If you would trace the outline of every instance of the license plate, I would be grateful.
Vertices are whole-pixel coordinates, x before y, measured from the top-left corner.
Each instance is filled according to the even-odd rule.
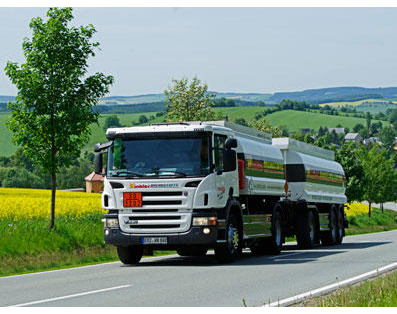
[[[165,237],[144,237],[142,241],[143,244],[167,244],[167,238]]]
[[[142,193],[140,192],[124,192],[123,195],[123,206],[126,207],[142,207]]]

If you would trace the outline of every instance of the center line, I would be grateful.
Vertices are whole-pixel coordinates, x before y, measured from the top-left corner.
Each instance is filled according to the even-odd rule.
[[[47,299],[41,300],[25,303],[8,306],[11,307],[19,307],[26,306],[43,303],[49,302],[66,299],[82,296],[92,294],[104,292],[114,290],[130,287],[132,285],[121,285],[123,286],[119,286],[108,288],[97,290],[80,293],[76,294]]]

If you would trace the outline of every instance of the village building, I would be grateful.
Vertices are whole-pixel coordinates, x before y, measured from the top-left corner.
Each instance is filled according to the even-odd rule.
[[[94,173],[96,172],[93,172],[86,177],[85,176],[86,186],[86,192],[89,193],[99,193],[103,191],[103,186],[104,178],[102,175],[96,174]]]
[[[356,144],[360,143],[363,139],[361,135],[358,133],[347,133],[344,139],[346,140],[344,141],[352,141],[356,143]]]

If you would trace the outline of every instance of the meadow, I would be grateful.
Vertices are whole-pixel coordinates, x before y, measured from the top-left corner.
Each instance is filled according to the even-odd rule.
[[[338,116],[334,116],[312,112],[308,112],[289,110],[284,110],[267,115],[266,119],[272,126],[286,126],[289,131],[298,131],[302,128],[308,128],[318,130],[320,126],[331,128],[335,127],[339,124],[345,127],[351,128],[358,123],[365,125],[365,119],[361,118]],[[232,107],[214,108],[215,112],[221,117],[227,116],[230,121],[234,121],[238,118],[243,118],[247,121],[254,118],[256,114],[263,111],[265,107],[257,106],[244,106],[239,107]],[[16,151],[16,147],[11,142],[12,135],[6,126],[5,123],[9,116],[9,113],[2,113],[0,116],[0,156],[10,156]],[[91,130],[92,134],[88,143],[84,146],[83,150],[92,152],[93,148],[96,143],[106,141],[105,132],[103,129],[104,120],[111,114],[102,114],[99,119],[98,124],[91,124]],[[155,116],[156,112],[145,112],[147,113],[137,113],[117,114],[122,125],[131,126],[133,121],[138,122],[139,116],[143,114],[148,117]],[[147,124],[154,123],[159,123],[163,121],[165,117],[161,116],[149,121]],[[382,121],[383,125],[389,123]],[[375,122],[378,120],[372,120]]]
[[[302,128],[308,128],[318,130],[320,126],[330,128],[336,127],[339,124],[343,126],[351,129],[358,123],[366,125],[365,119],[361,118],[338,116],[329,115],[317,113],[300,111],[288,110],[284,110],[273,113],[266,116],[266,120],[273,126],[287,126],[289,131],[298,131]],[[388,122],[381,121],[385,126]],[[378,122],[378,120],[371,120],[374,122]]]

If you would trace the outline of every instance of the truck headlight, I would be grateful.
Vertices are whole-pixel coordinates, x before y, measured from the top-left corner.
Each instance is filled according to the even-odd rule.
[[[193,217],[193,226],[206,226],[210,225],[212,226],[216,225],[216,217]]]
[[[118,219],[119,218],[106,218],[102,220],[104,223],[104,228],[119,228]]]

